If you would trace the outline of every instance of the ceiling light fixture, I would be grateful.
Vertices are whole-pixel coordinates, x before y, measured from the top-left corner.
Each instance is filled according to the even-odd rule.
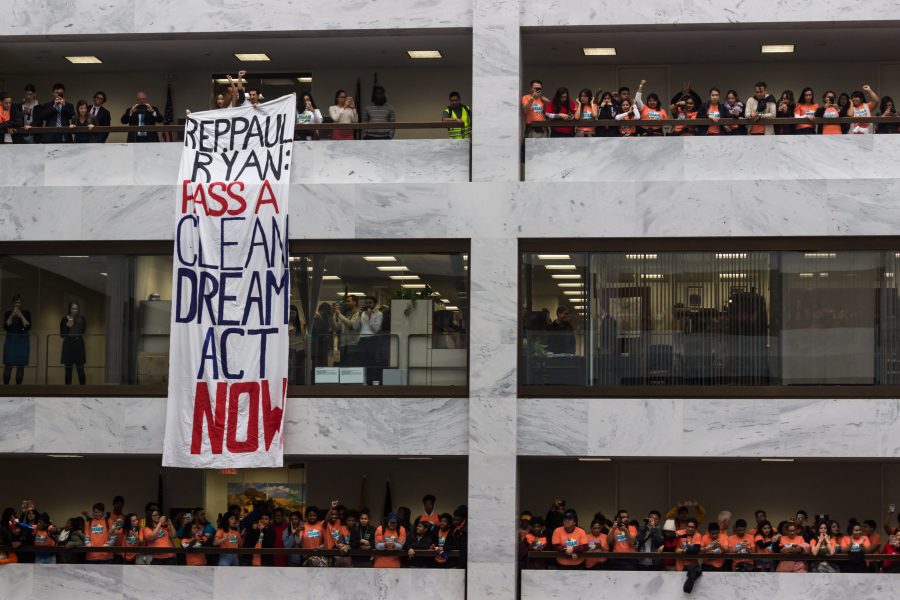
[[[584,284],[579,282],[580,283],[558,283],[557,285],[562,288],[579,288],[583,287]]]
[[[583,52],[585,56],[616,56],[616,49],[613,47],[583,47]]]
[[[555,264],[551,265],[545,265],[545,268],[549,270],[575,270],[577,269],[576,265],[560,265]]]
[[[743,259],[747,258],[747,253],[716,253],[715,256],[716,259]]]
[[[407,53],[410,58],[415,59],[438,59],[442,58],[441,52],[437,50],[408,50]]]
[[[664,278],[664,275],[660,273],[644,273],[640,275],[640,279],[651,280],[660,280]]]
[[[409,268],[405,266],[401,266],[378,266],[377,269],[381,271],[409,271]]]
[[[579,274],[554,274],[550,276],[553,279],[581,279],[581,275]]]
[[[398,260],[392,256],[363,256],[363,260],[370,262],[395,262]]]
[[[459,309],[457,306],[453,305],[448,305],[443,308],[448,311],[458,311]]]
[[[607,457],[579,457],[577,461],[584,462],[611,462],[612,459]]]
[[[415,275],[392,275],[389,279],[396,280],[420,280],[419,276]]]
[[[805,258],[835,258],[837,253],[833,252],[807,252],[803,254]]]
[[[367,294],[363,292],[344,292],[341,291],[337,292],[338,297],[339,296],[356,296],[363,297],[367,296]]]
[[[570,255],[566,254],[540,254],[536,257],[541,260],[570,260]]]
[[[302,83],[312,83],[313,79],[311,76],[306,76],[302,77],[298,77],[296,78],[297,82]]]
[[[234,55],[239,61],[246,62],[263,62],[272,60],[267,54],[263,53],[234,53]]]
[[[795,48],[794,44],[770,44],[768,45],[761,45],[761,53],[793,53]]]
[[[790,463],[795,462],[795,458],[760,458],[761,462],[786,463]]]
[[[423,289],[427,287],[426,284],[401,284],[402,289],[403,288],[410,289]]]
[[[748,275],[745,273],[720,273],[719,276],[720,279],[745,279]]]
[[[626,254],[625,257],[628,260],[653,260],[657,259],[657,254]]]
[[[565,290],[562,294],[569,296],[579,296],[584,294],[583,290]]]
[[[83,455],[71,454],[48,454],[47,456],[51,458],[84,458],[84,456]]]
[[[324,275],[322,278],[323,282],[325,280],[340,280],[340,277],[335,275]]]
[[[228,79],[226,78],[216,78],[218,79],[214,79],[215,83],[225,85],[230,83]],[[241,84],[245,84],[249,82],[245,79],[241,77],[239,81],[235,80],[233,81]]]
[[[98,57],[94,56],[65,56],[66,60],[73,64],[102,64],[102,61]]]

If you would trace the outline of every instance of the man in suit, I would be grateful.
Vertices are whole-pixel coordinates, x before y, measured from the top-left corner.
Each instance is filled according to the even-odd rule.
[[[52,100],[35,108],[32,114],[32,127],[68,127],[72,118],[75,114],[74,106],[64,100],[65,87],[61,82],[53,85]],[[46,133],[38,136],[41,143],[72,143],[71,134],[61,133]]]
[[[90,110],[90,114],[93,118],[96,126],[111,126],[111,116],[109,111],[103,107],[107,99],[105,92],[101,91],[97,91],[94,96],[93,103]],[[95,141],[98,143],[104,143],[107,139],[110,133],[95,133]]]
[[[156,106],[149,105],[146,92],[138,92],[135,104],[125,111],[121,119],[122,124],[138,127],[142,127],[150,125],[155,125],[163,121],[163,116]],[[157,132],[138,131],[128,132],[127,143],[155,142],[159,142],[159,136]]]

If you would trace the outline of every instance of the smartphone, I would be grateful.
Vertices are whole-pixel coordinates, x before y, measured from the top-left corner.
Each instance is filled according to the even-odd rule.
[[[894,513],[896,508],[896,505],[893,503],[889,505],[888,510],[890,513]]]

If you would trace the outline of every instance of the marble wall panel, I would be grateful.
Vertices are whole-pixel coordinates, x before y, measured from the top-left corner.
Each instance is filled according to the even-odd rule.
[[[370,598],[381,600],[418,597],[426,589],[431,600],[462,600],[465,596],[465,571],[433,569],[318,569],[284,568],[251,569],[222,567],[188,567],[93,565],[47,565],[13,564],[0,569],[0,587],[4,600],[140,600],[163,597],[199,600],[246,600],[250,598],[267,598],[273,600],[335,600],[349,598]]]
[[[894,578],[871,574],[803,574],[781,573],[705,573],[692,590],[691,598],[723,600],[745,600],[762,597],[793,598],[800,600],[828,597],[857,596],[861,589],[873,597],[890,596],[900,592],[900,582]],[[527,570],[522,573],[522,600],[589,600],[623,599],[628,600],[652,600],[658,598],[681,597],[685,574],[676,572],[649,573],[613,571],[551,571]]]
[[[33,399],[35,406],[34,432],[36,443],[34,451],[38,453],[67,453],[71,452],[84,454],[101,453],[120,453],[125,451],[125,438],[123,434],[125,427],[126,398],[42,398]],[[129,410],[136,407],[128,406]]]
[[[21,452],[25,453],[34,451],[34,438],[35,404],[33,398],[13,397],[0,398],[0,421],[3,425],[0,429],[0,453],[12,453]]]

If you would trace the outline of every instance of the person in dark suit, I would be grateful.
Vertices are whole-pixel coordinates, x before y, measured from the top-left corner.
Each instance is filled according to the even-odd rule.
[[[37,143],[36,136],[24,133],[24,128],[29,127],[33,125],[33,117],[39,112],[40,104],[36,97],[36,90],[34,84],[27,84],[24,89],[24,95],[22,101],[18,102],[13,105],[13,115],[11,119],[18,124],[17,132],[12,134],[13,143]]]
[[[157,107],[150,105],[145,92],[138,92],[135,103],[131,108],[127,109],[121,119],[121,124],[139,127],[150,125],[155,125],[163,121],[163,116]],[[127,143],[142,142],[160,142],[158,132],[136,131],[128,133]]]
[[[94,96],[93,100],[93,104],[90,109],[90,115],[92,116],[95,126],[105,127],[111,125],[111,113],[103,106],[107,100],[105,92],[101,91],[97,91]],[[103,143],[107,140],[109,133],[96,133],[93,140],[98,143]]]
[[[52,100],[33,109],[38,112],[32,116],[32,127],[68,127],[71,120],[75,115],[75,110],[73,104],[65,101],[65,85],[58,83],[53,86]],[[46,133],[39,136],[41,143],[72,143],[71,134],[59,133]]]

